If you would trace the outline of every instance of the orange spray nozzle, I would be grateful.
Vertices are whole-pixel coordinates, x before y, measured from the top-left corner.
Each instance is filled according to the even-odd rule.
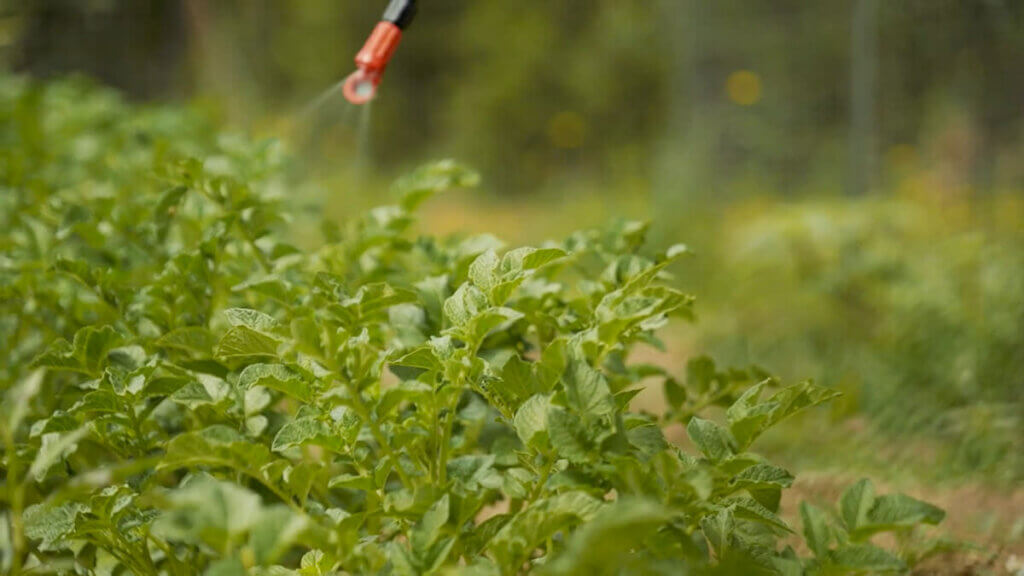
[[[360,51],[356,55],[355,62],[358,69],[346,79],[343,88],[344,96],[354,104],[363,104],[373,99],[382,76],[402,37],[402,29],[395,23],[388,21],[381,21],[375,28]]]

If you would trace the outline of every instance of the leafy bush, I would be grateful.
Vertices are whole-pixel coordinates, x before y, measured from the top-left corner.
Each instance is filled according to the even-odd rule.
[[[662,283],[663,269],[686,251],[677,246],[653,258],[642,255],[645,226],[633,223],[575,234],[559,244],[505,250],[493,236],[443,239],[413,235],[414,210],[437,191],[474,184],[476,176],[451,162],[429,165],[397,184],[398,201],[326,230],[327,243],[309,253],[284,242],[282,206],[274,198],[268,150],[206,135],[200,121],[172,113],[134,110],[101,93],[73,84],[38,87],[7,80],[2,91],[4,219],[0,279],[3,295],[3,498],[0,567],[13,573],[218,575],[354,573],[445,574],[676,574],[682,572],[821,574],[905,569],[901,556],[869,543],[874,534],[940,522],[942,511],[901,494],[877,496],[866,480],[846,491],[835,514],[806,504],[801,510],[808,558],[786,545],[793,530],[779,517],[781,493],[793,483],[793,475],[747,450],[761,433],[792,414],[831,399],[836,393],[808,382],[784,387],[758,370],[721,370],[705,357],[692,361],[684,382],[629,358],[634,345],[658,343],[654,333],[672,315],[688,315],[692,299]],[[662,419],[628,410],[642,379],[662,379],[670,412]],[[661,427],[683,422],[697,453],[667,443]],[[177,158],[196,145],[208,161]],[[706,417],[713,407],[725,408],[722,425]]]
[[[1024,205],[1015,197],[995,197],[973,202],[890,199],[840,203],[812,202],[740,211],[724,228],[723,276],[718,293],[729,294],[714,322],[704,325],[706,344],[722,355],[736,359],[755,358],[812,375],[851,392],[859,407],[889,432],[925,434],[953,447],[951,463],[960,469],[985,471],[989,477],[1013,481],[1024,476],[1024,419],[1020,394],[1024,379],[1024,253]]]

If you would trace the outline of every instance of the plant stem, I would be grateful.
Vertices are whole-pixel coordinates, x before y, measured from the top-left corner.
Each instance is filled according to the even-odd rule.
[[[454,408],[451,408],[445,416],[445,420],[443,424],[443,432],[439,449],[439,454],[437,463],[438,467],[439,486],[443,487],[446,483],[447,479],[447,462],[449,455],[449,448],[454,422]]]
[[[705,409],[712,405],[732,392],[730,389],[720,390],[717,394],[704,397],[700,401],[693,403],[690,407],[686,409],[685,417],[681,418],[677,418],[677,420],[687,422],[692,418],[697,416]]]
[[[402,468],[398,457],[391,447],[375,419],[373,418],[364,402],[363,402],[359,391],[353,386],[350,390],[353,400],[354,407],[359,415],[368,425],[374,438],[380,446],[385,455],[394,461],[394,469],[402,482],[406,487],[411,489],[413,486],[411,480]]]
[[[551,458],[546,455],[542,454],[545,459],[545,465],[540,477],[529,497],[526,499],[525,507],[528,507],[534,503],[539,497],[543,490],[544,486],[548,480],[556,462],[554,458]]]
[[[25,552],[25,545],[24,530],[22,518],[24,491],[24,487],[19,480],[19,463],[15,449],[13,433],[5,424],[2,429],[5,449],[8,455],[8,465],[6,482],[8,490],[8,500],[11,506],[10,515],[12,554],[12,575],[20,574],[22,567],[22,558]]]
[[[239,230],[243,238],[256,256],[257,260],[264,272],[269,274],[272,270],[271,264],[264,253],[259,248],[256,244],[255,241],[241,223],[236,221],[236,226]]]

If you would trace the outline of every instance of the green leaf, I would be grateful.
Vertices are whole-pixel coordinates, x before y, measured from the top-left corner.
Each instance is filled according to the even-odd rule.
[[[70,432],[79,428],[79,419],[66,412],[58,411],[48,418],[35,421],[29,431],[30,437],[35,438],[40,437],[44,434],[54,432]]]
[[[486,295],[477,288],[469,284],[463,284],[458,289],[444,304],[444,310],[445,316],[452,325],[461,328],[466,328],[474,318],[489,307]]]
[[[514,290],[536,269],[566,255],[564,251],[552,248],[539,250],[534,248],[526,247],[509,251],[499,261],[493,250],[483,253],[470,267],[470,277],[474,284],[487,294],[493,304],[500,306],[508,300]]]
[[[345,474],[334,477],[328,483],[328,488],[344,488],[367,491],[374,491],[377,487],[373,477],[369,476],[363,476],[351,474]]]
[[[544,499],[539,500],[517,514],[491,539],[487,546],[487,550],[501,566],[519,566],[524,559],[539,544],[560,530],[564,530],[583,521],[591,520],[602,508],[602,502],[583,492],[574,491],[560,494]]]
[[[732,440],[729,436],[728,432],[713,422],[693,417],[686,428],[688,436],[706,457],[714,463],[735,453],[732,447]]]
[[[88,510],[84,505],[74,502],[68,502],[58,505],[46,502],[30,506],[24,510],[23,517],[25,535],[28,539],[41,541],[40,548],[44,550],[54,550],[62,540],[73,532],[79,514]]]
[[[123,343],[123,338],[110,326],[97,327],[93,326],[88,326],[76,331],[72,344],[64,340],[57,340],[42,354],[33,361],[32,365],[36,367],[81,372],[88,374],[98,374],[105,362],[109,351]]]
[[[197,374],[196,381],[190,382],[179,388],[170,395],[170,400],[193,409],[203,405],[216,405],[229,400],[230,386],[220,378],[204,374]]]
[[[384,311],[391,307],[406,303],[415,302],[417,298],[416,292],[405,289],[398,289],[386,283],[378,282],[361,286],[355,296],[342,302],[341,306],[358,311],[357,317],[363,319],[371,317],[373,314]]]
[[[332,574],[337,564],[337,560],[333,556],[318,549],[307,551],[300,560],[300,568],[299,573],[305,576],[325,576]]]
[[[707,515],[700,520],[701,531],[720,559],[726,557],[732,541],[736,525],[732,507],[723,507],[714,514]]]
[[[536,365],[536,376],[541,389],[545,393],[550,392],[554,386],[558,383],[565,371],[568,362],[567,345],[565,338],[559,338],[549,344],[542,352],[540,361]]]
[[[803,410],[835,398],[840,394],[831,389],[815,385],[809,381],[790,386],[778,391],[765,401],[759,401],[759,397],[768,382],[764,381],[750,388],[728,409],[727,414],[730,430],[737,442],[738,450],[744,450],[765,431],[785,419]]]
[[[97,390],[87,394],[69,410],[74,413],[89,414],[98,413],[117,414],[122,412],[124,408],[118,396],[111,391],[107,390]]]
[[[684,244],[678,243],[672,245],[666,250],[665,254],[665,258],[669,260],[673,260],[682,256],[689,254],[690,250],[688,246]]]
[[[779,467],[765,463],[759,463],[745,469],[733,478],[733,482],[737,487],[744,488],[771,486],[775,486],[786,488],[791,487],[794,477],[787,471]]]
[[[60,272],[66,274],[74,278],[86,287],[96,287],[100,284],[97,276],[101,271],[94,271],[92,267],[85,261],[58,257],[53,264],[53,271]]]
[[[51,370],[71,370],[84,372],[88,372],[82,364],[82,361],[75,356],[75,349],[69,341],[64,339],[60,339],[55,341],[47,347],[45,352],[35,359],[32,363],[32,368],[48,368]]]
[[[260,386],[277,391],[306,403],[313,402],[313,393],[310,384],[306,382],[298,372],[284,365],[278,364],[253,364],[246,367],[239,376],[239,387],[250,388],[254,386]]]
[[[564,377],[565,389],[569,407],[581,415],[592,417],[607,417],[617,411],[616,405],[604,375],[590,366],[580,354],[570,358]]]
[[[567,253],[563,250],[555,248],[543,248],[541,249],[535,249],[527,253],[523,258],[522,263],[522,267],[527,270],[531,270],[539,268],[557,260],[567,257]]]
[[[865,478],[845,491],[840,500],[840,508],[844,523],[853,539],[862,540],[876,533],[912,527],[918,524],[939,524],[944,518],[945,512],[932,505],[902,494],[886,495],[875,497],[872,483]]]
[[[413,380],[414,381],[403,381],[396,387],[390,388],[383,393],[376,409],[378,416],[383,417],[387,416],[404,403],[416,404],[428,401],[433,396],[433,388],[425,383]]]
[[[686,402],[688,395],[685,387],[681,385],[673,378],[667,378],[664,383],[664,388],[663,388],[665,399],[669,406],[677,410]]]
[[[410,543],[413,554],[417,558],[426,558],[432,546],[437,542],[442,530],[449,518],[449,496],[445,494],[427,510],[419,522],[410,533]]]
[[[495,455],[465,455],[450,460],[446,465],[448,476],[457,482],[456,492],[468,490],[474,493],[483,489],[498,489],[502,484],[502,478],[493,468]]]
[[[497,270],[499,263],[499,259],[494,250],[487,250],[476,258],[470,266],[468,275],[472,283],[484,293],[488,293],[499,281]]]
[[[333,435],[329,425],[315,418],[305,417],[290,421],[281,428],[275,437],[272,444],[272,451],[281,452],[289,448],[309,444],[319,445],[341,453],[344,449],[344,446],[337,437]]]
[[[421,166],[411,174],[402,178],[395,183],[395,187],[402,195],[401,205],[403,209],[411,211],[418,207],[421,203],[435,194],[454,188],[468,188],[475,187],[479,181],[479,174],[451,160],[444,160]]]
[[[548,425],[548,434],[552,445],[561,457],[575,463],[584,463],[589,460],[591,449],[590,437],[580,420],[561,408],[551,407],[548,411],[547,419]]]
[[[902,494],[879,495],[867,516],[872,525],[882,527],[907,527],[922,523],[934,525],[939,523],[945,518],[945,512],[938,507]]]
[[[631,389],[623,390],[614,394],[613,397],[616,403],[617,409],[621,411],[628,411],[634,399],[640,395],[645,390],[642,388]]]
[[[277,504],[263,509],[257,522],[250,528],[249,543],[258,564],[267,565],[279,561],[295,544],[303,544],[302,539],[303,534],[310,527],[310,521],[304,516],[297,514],[283,504]]]
[[[840,497],[840,513],[847,530],[851,532],[868,523],[868,514],[875,502],[874,487],[870,479],[862,479],[855,484],[846,489]]]
[[[254,331],[266,333],[274,333],[279,327],[278,322],[272,317],[262,312],[256,310],[243,308],[231,308],[223,311],[232,327],[243,327],[248,328]]]
[[[823,558],[827,555],[832,537],[826,514],[820,509],[806,502],[801,502],[800,510],[803,526],[803,535],[808,546],[817,558]]]
[[[652,286],[639,289],[631,283],[622,288],[606,294],[597,307],[594,312],[599,324],[598,333],[601,342],[610,345],[635,338],[635,331],[646,326],[656,327],[661,325],[668,314],[692,302],[692,297],[673,289],[662,286]]]
[[[744,490],[755,500],[773,512],[778,512],[783,489],[788,488],[793,483],[793,477],[788,471],[766,463],[758,463],[745,469],[732,479],[732,483],[735,488]]]
[[[273,399],[270,393],[263,387],[256,386],[249,388],[242,388],[243,395],[244,413],[248,416],[252,416],[258,414],[271,404]]]
[[[218,480],[206,474],[198,474],[187,479],[181,487],[168,494],[169,507],[153,525],[153,532],[171,541],[200,545],[204,544],[215,549],[224,549],[225,545],[236,537],[246,533],[260,521],[263,506],[259,495],[243,487],[228,481]]]
[[[524,314],[512,309],[503,307],[487,309],[475,316],[469,326],[463,330],[463,336],[467,338],[470,342],[475,342],[482,341],[487,335],[493,331],[507,328],[520,319],[524,318]]]
[[[611,567],[626,566],[637,550],[643,549],[646,540],[660,528],[670,521],[671,515],[666,507],[651,501],[623,498],[602,510],[591,520],[574,533],[567,543],[565,551],[555,557],[549,568],[551,574],[603,574]]]
[[[653,424],[643,424],[629,429],[626,434],[630,444],[637,449],[644,459],[652,457],[665,449],[669,446],[660,427]]]
[[[898,558],[884,550],[868,544],[857,544],[844,546],[829,553],[829,558],[832,564],[842,569],[865,573],[890,572],[899,572],[906,569],[905,564]]]
[[[363,425],[361,418],[357,415],[356,411],[346,406],[337,406],[330,411],[332,431],[332,437],[341,441],[344,445],[349,446],[355,442]]]
[[[816,385],[812,382],[807,381],[784,388],[771,396],[770,401],[779,406],[773,411],[768,425],[772,426],[793,415],[803,410],[829,401],[841,395],[838,391],[825,387]]]
[[[223,426],[212,426],[197,432],[190,432],[176,436],[167,445],[166,451],[157,469],[193,468],[202,466],[221,467],[240,472],[260,481],[267,481],[262,469],[274,460],[266,446],[246,441],[238,432]]]
[[[212,333],[206,328],[194,326],[173,329],[156,340],[155,344],[159,347],[179,350],[205,357],[211,355],[216,339]]]
[[[161,239],[163,237],[172,220],[178,206],[189,189],[185,186],[178,185],[170,188],[161,193],[160,198],[153,211],[152,217],[161,231]]]
[[[52,466],[78,449],[78,443],[87,433],[87,429],[83,427],[70,433],[62,434],[56,432],[44,434],[41,440],[41,445],[27,473],[38,482],[42,482]]]
[[[526,398],[541,390],[534,374],[533,363],[524,361],[518,354],[514,354],[506,361],[501,370],[501,379],[508,390],[508,394],[516,399],[516,407]]]
[[[441,370],[442,364],[436,356],[432,347],[428,345],[424,345],[412,350],[396,359],[391,361],[391,365],[430,370]]]
[[[275,357],[278,344],[277,340],[246,326],[237,326],[232,328],[222,337],[217,346],[216,355],[219,359],[228,360]]]
[[[439,325],[443,314],[443,303],[450,294],[449,281],[448,275],[440,275],[436,276],[429,276],[414,283],[413,286],[416,290],[418,294],[428,318],[433,323]]]
[[[752,521],[769,526],[777,530],[784,532],[792,532],[791,528],[775,514],[755,500],[748,498],[729,499],[730,507],[734,508],[734,514],[737,519]]]
[[[0,425],[1,429],[7,430],[12,433],[16,432],[29,411],[29,406],[34,397],[39,393],[45,374],[45,370],[34,370],[5,393],[3,397],[4,401],[0,408],[6,422]]]
[[[531,397],[524,402],[516,412],[513,422],[516,432],[523,444],[536,448],[540,448],[545,443],[548,420],[549,400],[544,396],[539,394]]]
[[[769,427],[773,412],[778,409],[778,404],[770,402],[760,402],[759,397],[769,381],[763,381],[747,389],[727,410],[726,414],[730,431],[741,449],[747,447]]]

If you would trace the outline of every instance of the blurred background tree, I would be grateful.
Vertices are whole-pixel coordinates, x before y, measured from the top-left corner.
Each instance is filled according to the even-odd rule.
[[[494,189],[513,194],[578,182],[650,192],[653,182],[671,197],[742,193],[744,181],[786,193],[849,191],[857,195],[890,182],[894,166],[913,159],[944,168],[950,189],[981,191],[1018,184],[1024,177],[1021,137],[1024,127],[1024,3],[1008,0],[825,0],[810,3],[797,0],[521,0],[515,3],[424,0],[421,14],[393,65],[374,110],[373,162],[379,169],[394,170],[430,157],[453,154],[481,167]],[[225,114],[239,122],[291,115],[350,70],[352,56],[386,3],[331,0],[3,0],[3,55],[11,67],[45,76],[79,70],[142,98],[199,96],[222,104]]]

